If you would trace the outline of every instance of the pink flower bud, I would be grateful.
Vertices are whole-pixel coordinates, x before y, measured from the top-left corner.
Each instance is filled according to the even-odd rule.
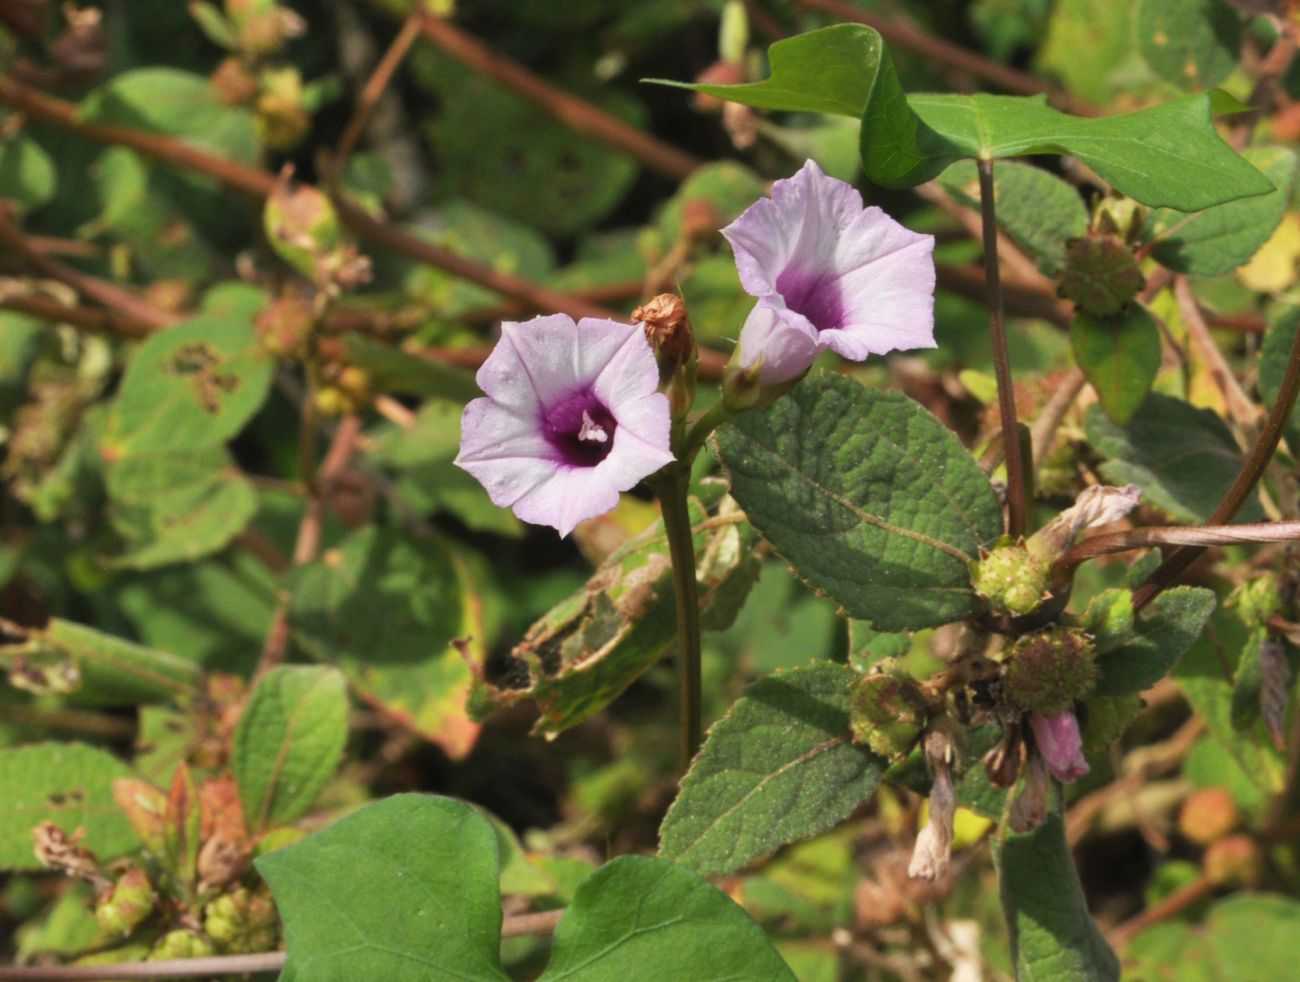
[[[1062,782],[1071,783],[1089,772],[1089,767],[1082,753],[1082,742],[1077,719],[1073,711],[1068,711],[1060,715],[1048,718],[1037,712],[1031,714],[1030,719],[1039,751],[1050,770]]]

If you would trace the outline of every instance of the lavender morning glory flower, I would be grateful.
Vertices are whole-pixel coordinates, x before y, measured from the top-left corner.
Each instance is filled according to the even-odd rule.
[[[509,507],[525,522],[550,525],[565,536],[582,520],[603,514],[616,506],[620,494],[674,459],[669,449],[670,421],[667,397],[657,391],[660,373],[653,353],[640,327],[589,317],[576,323],[566,315],[540,316],[524,323],[504,322],[500,341],[477,373],[477,382],[487,397],[471,401],[463,412],[461,446],[456,463],[481,481],[495,505]]]
[[[1077,718],[1072,710],[1054,717],[1046,717],[1036,712],[1029,717],[1039,751],[1048,767],[1057,778],[1065,783],[1070,783],[1089,772],[1089,767],[1082,753],[1082,741]]]
[[[935,273],[932,257],[934,237],[909,231],[876,207],[864,208],[860,194],[851,185],[825,175],[811,159],[791,179],[775,181],[770,198],[758,201],[722,231],[733,247],[742,287],[758,299],[741,332],[738,357],[741,370],[755,371],[760,384],[774,385],[800,376],[826,347],[855,362],[894,350],[934,347],[933,320]]]

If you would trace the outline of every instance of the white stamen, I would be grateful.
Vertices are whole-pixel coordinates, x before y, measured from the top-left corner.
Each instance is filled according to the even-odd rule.
[[[608,434],[602,426],[593,421],[588,412],[584,410],[582,416],[582,425],[578,433],[578,440],[583,441],[588,440],[604,444],[608,439]]]

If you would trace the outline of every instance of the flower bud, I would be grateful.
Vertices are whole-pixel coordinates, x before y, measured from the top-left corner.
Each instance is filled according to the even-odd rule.
[[[280,69],[263,71],[260,89],[256,99],[254,123],[264,143],[272,150],[285,151],[292,149],[305,137],[311,126],[311,118],[306,110],[301,76],[297,68],[288,67]]]
[[[996,612],[1018,616],[1031,613],[1039,607],[1048,594],[1050,564],[1030,554],[1024,544],[1013,544],[1008,542],[997,546],[975,565],[972,578],[975,592],[987,601]]]
[[[227,17],[236,34],[237,45],[242,52],[253,57],[263,57],[274,54],[281,50],[287,41],[300,36],[306,32],[306,23],[298,14],[281,6],[274,0],[226,0],[226,11]]]
[[[237,57],[227,57],[218,66],[210,80],[219,102],[226,106],[238,106],[250,104],[258,95],[259,83],[257,78]]]
[[[1081,738],[1076,716],[1072,711],[1050,718],[1036,712],[1030,716],[1030,723],[1034,733],[1038,751],[1055,777],[1064,783],[1071,783],[1089,772],[1089,766],[1083,756]]]
[[[1203,858],[1205,874],[1212,883],[1219,886],[1253,886],[1259,884],[1264,872],[1264,859],[1256,843],[1246,835],[1235,835],[1220,839],[1209,846]]]
[[[850,691],[850,726],[854,741],[867,744],[872,751],[889,760],[900,758],[910,751],[920,735],[929,715],[928,706],[919,686],[911,676],[897,667],[888,667],[884,670],[861,676],[855,680]]]
[[[1222,788],[1211,787],[1193,791],[1183,802],[1178,819],[1178,827],[1181,834],[1191,842],[1204,846],[1223,838],[1239,824],[1240,816],[1236,803],[1228,791]]]
[[[156,897],[153,887],[146,873],[137,867],[131,867],[120,876],[107,893],[98,900],[95,910],[95,917],[100,926],[107,932],[114,935],[126,936],[148,917],[154,908]]]
[[[1006,657],[1006,693],[1015,704],[1026,711],[1040,713],[1047,717],[1054,717],[1073,710],[1075,703],[1090,693],[1095,686],[1098,674],[1095,659],[1095,650],[1087,635],[1076,629],[1058,628],[1019,639]]]
[[[269,243],[278,256],[307,278],[319,282],[326,258],[340,247],[341,234],[337,214],[327,196],[310,186],[290,183],[285,175],[267,200],[263,215],[265,232]]]
[[[1141,237],[1145,227],[1148,210],[1145,206],[1128,197],[1107,196],[1100,201],[1093,216],[1093,227],[1103,234],[1117,236],[1124,242],[1131,245],[1137,243]]]
[[[1030,832],[1042,825],[1046,818],[1048,807],[1048,798],[1051,785],[1050,776],[1046,762],[1038,751],[1031,754],[1022,785],[1012,804],[1009,820],[1012,830],[1018,833]]]
[[[206,957],[215,953],[212,943],[206,936],[198,932],[184,929],[177,929],[169,932],[161,937],[146,957],[145,961],[164,961],[193,958]]]
[[[203,928],[205,932],[222,951],[229,954],[237,954],[271,950],[278,944],[279,921],[274,903],[269,893],[263,888],[251,890],[242,886],[215,899],[204,908]]]
[[[316,323],[316,316],[311,302],[301,297],[280,297],[271,301],[255,318],[254,327],[264,350],[274,357],[280,359],[301,358],[306,354],[308,343]]]
[[[1132,252],[1129,247],[1113,235],[1089,235],[1068,241],[1065,254],[1065,268],[1060,280],[1059,291],[1062,296],[1074,301],[1083,313],[1104,318],[1118,313],[1143,289],[1145,279]]]
[[[1025,760],[1026,750],[1021,727],[1017,722],[1007,726],[1000,741],[986,753],[983,762],[990,783],[999,788],[1009,788],[1015,784],[1019,777]]]

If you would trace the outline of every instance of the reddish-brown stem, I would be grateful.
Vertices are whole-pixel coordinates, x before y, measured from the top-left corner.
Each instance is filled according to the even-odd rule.
[[[0,205],[0,240],[19,254],[26,265],[41,275],[64,283],[80,293],[118,312],[127,319],[118,322],[118,327],[124,329],[129,325],[147,325],[149,330],[129,335],[138,337],[150,331],[169,326],[179,321],[180,317],[149,304],[124,289],[86,275],[30,247],[22,233],[12,220],[12,213],[6,205]]]
[[[997,231],[992,160],[980,160],[978,164],[983,235],[985,272],[993,351],[1007,480],[1008,534],[1017,540],[1027,532],[1026,476],[1018,426],[1006,335],[999,267]]]
[[[208,153],[174,138],[124,127],[87,122],[78,119],[75,106],[0,75],[0,101],[26,114],[33,121],[45,123],[106,144],[124,146],[152,158],[211,177],[227,187],[261,198],[269,196],[277,185],[277,177],[266,171]],[[336,203],[341,219],[356,233],[380,245],[524,303],[532,310],[565,312],[575,316],[612,317],[605,308],[469,260],[445,248],[428,243],[340,199]]]
[[[331,168],[334,180],[340,177],[355,146],[366,126],[375,107],[381,99],[391,80],[420,33],[420,13],[414,12],[406,18],[394,40],[380,60],[359,94],[356,106],[340,140]]]
[[[1178,889],[1144,911],[1111,931],[1108,939],[1113,947],[1122,950],[1138,934],[1145,929],[1173,917],[1211,895],[1215,889],[1214,883],[1207,877],[1203,875]]]
[[[1274,455],[1300,392],[1300,332],[1297,331],[1278,396],[1249,455],[1236,479],[1210,517],[1208,525],[1224,525],[1230,522],[1245,503]],[[1133,594],[1134,609],[1141,609],[1163,590],[1172,584],[1204,550],[1203,546],[1177,548],[1163,562]]]
[[[1066,94],[1054,91],[1046,83],[1034,76],[998,63],[960,46],[928,34],[910,21],[872,13],[845,0],[798,0],[799,6],[829,14],[844,21],[861,23],[876,29],[885,40],[911,50],[929,60],[944,64],[991,83],[1006,91],[1023,95],[1047,94],[1062,107],[1078,115],[1093,116],[1101,114],[1097,108]]]
[[[16,311],[44,320],[71,324],[80,329],[94,333],[107,334],[129,339],[144,338],[158,329],[152,320],[145,320],[127,315],[117,310],[67,305],[49,296],[34,293],[15,295],[0,295],[0,307]]]
[[[571,129],[619,152],[635,157],[648,167],[676,180],[682,180],[702,165],[702,161],[628,124],[586,101],[553,85],[516,62],[500,54],[443,18],[425,15],[421,25],[425,37],[444,51],[471,68],[494,79]]]

